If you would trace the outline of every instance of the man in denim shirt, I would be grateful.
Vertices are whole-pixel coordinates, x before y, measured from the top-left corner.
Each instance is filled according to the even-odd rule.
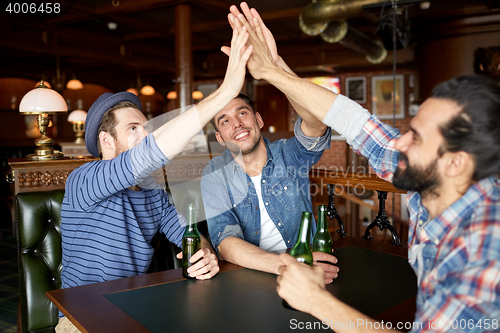
[[[250,268],[277,274],[281,264],[277,255],[269,252],[280,252],[292,247],[296,241],[300,224],[300,218],[303,211],[313,212],[309,187],[309,171],[313,164],[317,163],[325,149],[329,147],[331,130],[302,108],[296,108],[297,113],[303,118],[296,120],[294,131],[295,137],[280,140],[270,143],[268,139],[262,137],[260,130],[264,125],[262,118],[255,110],[254,104],[247,96],[240,94],[212,119],[218,142],[228,148],[222,155],[211,160],[204,170],[201,185],[210,236],[214,247],[222,259]],[[337,276],[338,268],[332,265],[318,263],[325,269],[325,280],[328,284]],[[336,262],[336,257],[323,253],[314,253],[314,260]],[[315,224],[311,230],[315,231]]]

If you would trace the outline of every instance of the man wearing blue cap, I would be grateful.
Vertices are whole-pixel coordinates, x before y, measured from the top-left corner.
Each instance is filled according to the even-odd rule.
[[[198,104],[151,133],[146,132],[144,125],[147,121],[141,110],[141,103],[136,95],[126,92],[114,94],[106,93],[99,97],[87,114],[85,141],[88,152],[102,160],[88,163],[73,171],[68,178],[61,213],[61,229],[63,254],[62,263],[62,288],[66,288],[132,276],[147,273],[154,251],[149,242],[157,231],[163,232],[172,243],[180,246],[184,228],[178,217],[175,207],[169,203],[168,195],[152,181],[151,174],[166,164],[181,151],[209,120],[238,94],[244,83],[247,62],[253,47],[244,48],[248,35],[245,31],[234,32],[231,43],[234,49],[230,56],[225,78],[219,89]],[[202,236],[202,249],[191,258],[191,262],[200,261],[188,269],[190,276],[200,279],[209,279],[219,272],[218,262],[209,243]],[[64,316],[57,326],[57,331],[77,330]]]

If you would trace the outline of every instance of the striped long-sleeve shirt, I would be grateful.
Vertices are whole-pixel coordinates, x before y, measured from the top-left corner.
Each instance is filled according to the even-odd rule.
[[[469,187],[465,194],[435,218],[431,219],[427,210],[422,204],[420,194],[416,192],[408,192],[407,203],[409,213],[409,250],[410,264],[416,273],[418,278],[417,312],[414,321],[413,331],[426,332],[500,332],[500,183],[497,177],[490,177],[481,180]],[[399,137],[399,132],[373,116],[368,118],[352,144],[354,150],[367,158],[379,177],[391,181],[397,165],[398,152],[393,148],[395,140]],[[338,102],[334,102],[329,113],[341,112],[350,116],[366,114],[358,104],[341,96]]]
[[[170,241],[180,246],[183,232],[184,218],[178,215],[174,206],[169,203],[167,193],[159,187],[151,186],[154,182],[137,192],[129,189],[132,185],[148,183],[151,173],[169,161],[158,148],[153,137],[149,135],[135,147],[111,160],[103,160],[87,163],[72,172],[66,183],[66,189],[61,211],[62,259],[62,287],[65,288],[121,278],[146,273],[154,251],[150,244],[151,239],[158,230],[164,233]]]

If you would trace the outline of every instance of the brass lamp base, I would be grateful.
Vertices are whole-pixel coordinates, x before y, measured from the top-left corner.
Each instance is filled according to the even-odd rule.
[[[44,155],[31,154],[26,156],[26,159],[29,160],[40,161],[55,160],[60,159],[64,159],[64,155],[62,152],[56,151],[54,150],[52,154]]]
[[[26,159],[29,160],[42,161],[60,159],[64,159],[64,155],[62,152],[54,150],[53,145],[53,140],[45,136],[44,131],[42,136],[35,141],[36,146],[39,148],[35,149],[35,154],[26,155]]]

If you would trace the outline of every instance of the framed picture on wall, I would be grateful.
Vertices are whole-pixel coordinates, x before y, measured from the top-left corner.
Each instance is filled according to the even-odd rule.
[[[380,119],[392,119],[394,111],[396,119],[404,119],[405,115],[404,83],[404,74],[397,74],[395,77],[395,90],[394,87],[393,75],[375,76],[372,77],[372,113]],[[395,110],[394,109],[394,99],[395,101]]]
[[[366,103],[366,77],[346,77],[346,96],[355,101],[361,104]]]

